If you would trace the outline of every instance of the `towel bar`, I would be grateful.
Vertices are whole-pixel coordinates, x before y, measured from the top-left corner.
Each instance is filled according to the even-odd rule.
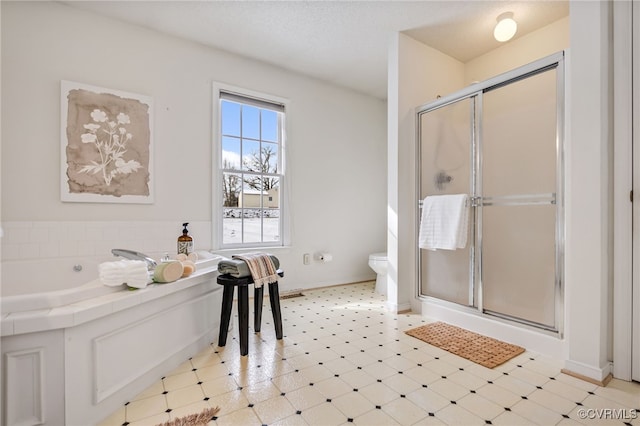
[[[467,207],[490,206],[498,205],[503,206],[528,205],[555,205],[557,201],[556,193],[544,193],[542,194],[526,194],[510,195],[491,197],[487,196],[483,197],[477,196],[469,196],[467,203]],[[424,200],[418,200],[418,206],[421,210],[423,206]]]
[[[478,206],[480,201],[481,201],[482,197],[478,197],[472,196],[467,199],[465,206],[467,207],[471,206],[472,207]],[[423,207],[424,200],[418,200],[418,207],[421,208]]]

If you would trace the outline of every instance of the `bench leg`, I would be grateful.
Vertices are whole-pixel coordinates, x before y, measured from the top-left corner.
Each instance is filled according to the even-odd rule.
[[[279,340],[283,338],[282,320],[281,315],[279,294],[278,283],[269,283],[269,295],[271,308],[273,315],[274,322],[276,334],[276,338]]]
[[[254,330],[257,334],[261,329],[261,323],[263,303],[263,299],[264,287],[262,286],[256,286],[254,289]]]
[[[248,354],[248,310],[249,312],[248,303],[248,286],[238,286],[238,304],[239,326],[240,343],[241,355],[244,356]]]
[[[218,346],[223,347],[227,344],[226,343],[229,326],[232,308],[233,296],[234,290],[232,286],[224,286],[223,295],[221,315]]]

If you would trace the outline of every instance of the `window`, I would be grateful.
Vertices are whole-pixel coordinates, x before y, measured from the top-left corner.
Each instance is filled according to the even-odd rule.
[[[221,241],[222,247],[238,247],[283,245],[282,231],[283,227],[282,194],[284,174],[282,157],[283,139],[284,105],[282,104],[225,91],[220,91],[220,149],[222,189]]]

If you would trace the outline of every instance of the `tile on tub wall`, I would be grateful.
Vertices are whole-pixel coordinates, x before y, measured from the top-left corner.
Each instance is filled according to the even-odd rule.
[[[65,241],[60,241],[60,257],[72,257],[80,255],[80,251],[78,246],[79,246],[77,241],[67,240],[63,240]]]
[[[18,252],[18,258],[24,259],[25,258],[41,257],[40,252],[40,245],[36,243],[31,243],[27,242],[19,245]]]
[[[105,221],[87,222],[77,221],[55,222],[50,221],[34,222],[2,222],[4,236],[1,240],[3,260],[9,260],[85,256],[111,256],[110,250],[117,247],[157,254],[166,252],[174,255],[176,248],[176,239],[182,232],[182,220],[149,222],[145,221]],[[189,230],[194,239],[194,245],[197,250],[211,249],[211,232],[212,226],[210,221],[189,222]]]
[[[48,227],[38,226],[34,226],[28,229],[30,230],[26,233],[29,242],[38,243],[49,242],[50,240],[49,235],[50,231]],[[23,238],[25,237],[23,234]]]
[[[60,257],[60,245],[58,241],[48,241],[50,242],[40,243],[39,246],[39,253],[41,258],[53,258]]]
[[[32,222],[3,222],[2,225],[4,235],[3,239],[13,240],[16,241],[24,240],[24,235],[29,232],[29,231],[32,226]]]

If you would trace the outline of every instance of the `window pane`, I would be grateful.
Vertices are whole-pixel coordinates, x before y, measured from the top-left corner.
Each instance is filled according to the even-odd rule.
[[[242,243],[242,225],[241,210],[236,208],[231,209],[225,207],[223,217],[223,235],[222,240],[223,244],[238,244]]]
[[[263,204],[263,242],[269,242],[280,241],[280,197],[279,178],[265,177],[263,183],[264,192],[266,193],[265,200]]]
[[[261,131],[262,129],[261,136],[262,140],[277,142],[278,140],[278,113],[274,111],[268,110],[262,110]]]
[[[227,101],[222,101],[221,105],[222,113],[222,134],[225,135],[240,136],[240,115],[241,105],[239,104]]]
[[[240,193],[242,186],[242,178],[240,174],[230,173],[223,173],[223,180],[222,184],[223,188],[223,207],[239,207],[239,201]],[[226,209],[225,214],[226,216]]]
[[[225,136],[222,139],[222,169],[233,169],[240,170],[240,141],[238,138]]]
[[[262,177],[263,183],[262,181],[264,196],[263,208],[275,208],[280,208],[279,201],[280,198],[279,193],[279,178],[275,177]]]
[[[249,140],[243,139],[242,144],[244,145],[242,146],[243,152],[242,163],[243,170],[255,172],[262,172],[262,169],[260,153],[260,143],[256,141]]]
[[[263,167],[264,172],[269,173],[278,173],[278,144],[268,143],[262,143],[261,155],[261,159]]]
[[[242,136],[245,138],[260,139],[260,112],[259,108],[243,105],[242,110]]]
[[[270,209],[264,210],[263,225],[263,242],[272,242],[280,240],[280,218],[279,220],[280,213],[280,209]]]
[[[246,208],[261,208],[263,199],[262,181],[259,175],[245,174],[243,178],[243,187],[242,196],[240,202],[241,207]]]
[[[244,230],[243,228],[244,236],[244,243],[255,243],[262,242],[262,231],[261,227],[262,223],[260,209],[244,209],[243,212]]]

